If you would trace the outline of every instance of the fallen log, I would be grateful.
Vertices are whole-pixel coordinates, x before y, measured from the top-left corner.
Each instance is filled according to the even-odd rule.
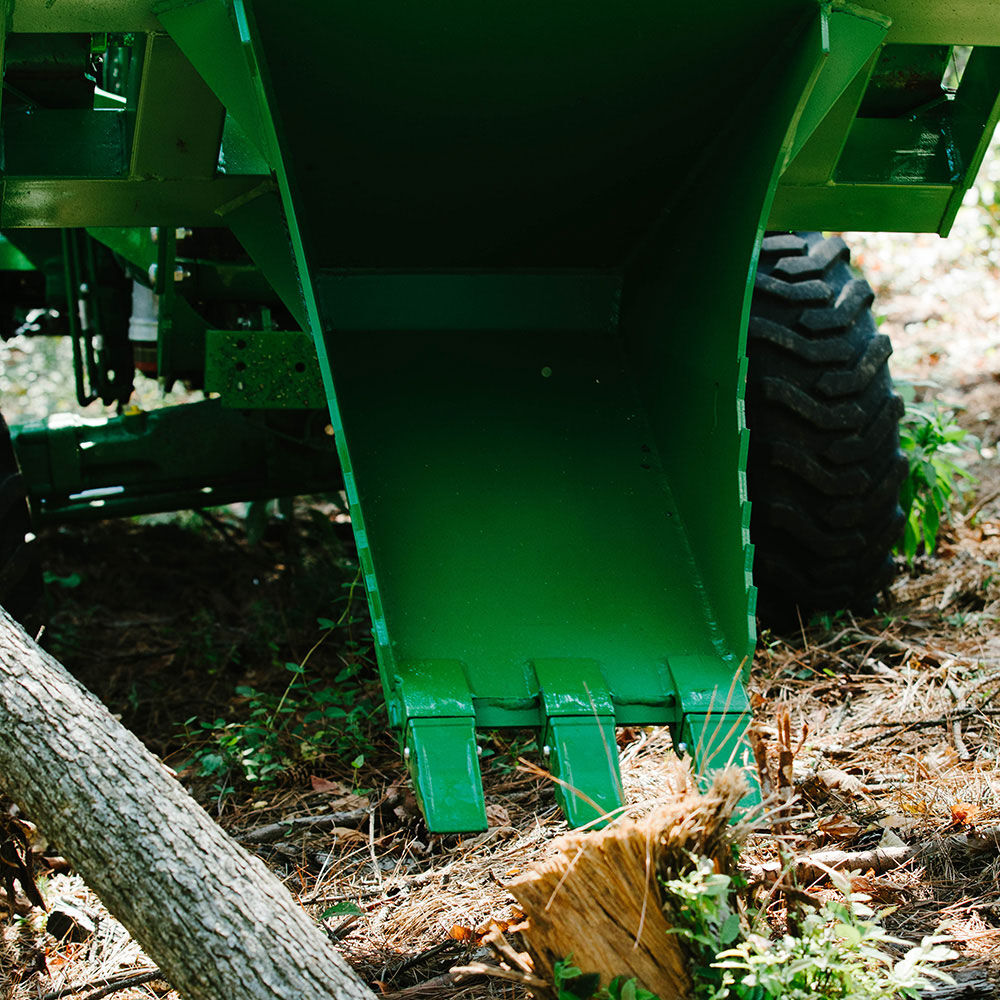
[[[190,1000],[330,1000],[372,1000],[373,996],[264,864],[231,840],[186,793],[152,754],[50,655],[39,648],[0,607],[0,786],[41,828],[154,961],[172,986]]]

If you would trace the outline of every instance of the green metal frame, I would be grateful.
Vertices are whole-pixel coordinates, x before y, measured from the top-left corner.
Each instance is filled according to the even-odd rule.
[[[946,229],[979,163],[1000,109],[1000,24],[988,0],[873,0],[872,8],[810,0],[720,0],[704,7],[638,0],[606,6],[509,0],[471,6],[447,0],[376,7],[337,0],[103,0],[99,4],[12,0],[8,39],[29,65],[40,34],[98,33],[118,72],[112,97],[0,119],[5,158],[0,227],[81,226],[153,281],[160,300],[159,372],[167,378],[195,370],[222,400],[192,415],[163,416],[164,441],[236,437],[238,481],[255,453],[281,440],[255,413],[328,405],[363,570],[389,713],[432,830],[485,827],[475,728],[534,725],[571,823],[594,821],[622,802],[613,726],[665,722],[704,769],[745,754],[746,699],[739,681],[755,642],[743,392],[746,315],[763,227]],[[89,483],[82,438],[40,429],[18,435],[28,477],[52,513],[74,513],[64,470]],[[256,267],[181,256],[173,227],[227,226]],[[260,327],[224,330],[202,317],[202,301],[258,303]],[[934,97],[943,54],[956,44],[976,46],[957,92]],[[176,496],[226,475],[172,446],[186,474]],[[128,455],[129,416],[92,441],[94,455]],[[896,73],[910,73],[932,100],[897,108],[892,88]],[[296,460],[230,492],[310,479]],[[139,503],[163,502],[167,471],[141,473],[133,481],[157,483]],[[303,331],[271,329],[268,310],[280,302]],[[133,440],[170,449],[144,430]]]
[[[26,482],[34,519],[39,523],[134,515],[169,510],[208,507],[241,501],[338,491],[343,484],[335,450],[324,431],[325,419],[263,413],[250,414],[225,408],[218,399],[113,418],[77,419],[60,416],[11,428],[15,449]]]

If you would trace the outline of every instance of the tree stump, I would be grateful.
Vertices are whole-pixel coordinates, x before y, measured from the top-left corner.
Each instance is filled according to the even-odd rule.
[[[691,868],[691,854],[713,858],[722,871],[732,862],[730,820],[747,787],[738,768],[720,772],[707,794],[689,791],[640,820],[622,823],[597,832],[569,834],[552,842],[557,854],[508,886],[526,915],[526,922],[511,930],[519,932],[530,956],[534,974],[552,984],[555,963],[572,955],[572,964],[586,973],[599,973],[603,984],[615,976],[633,977],[662,1000],[688,1000],[693,986],[682,939],[671,931],[663,910],[660,882]]]

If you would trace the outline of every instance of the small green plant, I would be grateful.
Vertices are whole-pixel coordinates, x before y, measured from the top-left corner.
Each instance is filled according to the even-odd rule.
[[[803,916],[796,934],[786,934],[776,939],[753,933],[731,949],[721,952],[714,966],[722,972],[722,984],[713,996],[720,998],[734,997],[749,1000],[778,997],[788,1000],[858,1000],[892,1000],[897,997],[918,998],[934,979],[951,983],[951,978],[934,967],[933,963],[957,956],[939,937],[925,937],[920,945],[909,948],[902,958],[895,962],[885,947],[906,943],[889,935],[875,920],[861,918],[854,906],[827,900],[820,909]]]
[[[692,858],[693,868],[684,876],[664,881],[663,886],[667,902],[666,910],[674,932],[686,940],[693,960],[692,972],[695,983],[694,996],[700,1000],[715,997],[722,982],[722,976],[714,966],[718,953],[734,943],[741,936],[742,928],[739,914],[733,907],[733,879],[728,875],[716,873],[714,863],[708,858]]]
[[[345,917],[355,917],[364,915],[364,910],[354,902],[347,900],[343,900],[324,910],[319,917],[322,921],[336,916]]]
[[[903,539],[897,547],[909,563],[913,562],[921,542],[928,555],[935,550],[942,519],[950,519],[951,506],[958,490],[959,478],[975,483],[975,477],[961,466],[962,456],[979,445],[976,439],[957,423],[954,412],[936,402],[930,404],[913,402],[912,386],[899,386],[904,398],[908,396],[905,413],[900,425],[900,445],[908,460],[908,472],[901,489],[900,503],[906,518]]]
[[[257,786],[271,784],[285,771],[296,764],[313,760],[324,755],[353,756],[352,766],[359,767],[364,759],[357,749],[368,746],[367,723],[374,710],[369,699],[362,697],[358,687],[349,683],[357,673],[358,667],[345,668],[336,676],[334,686],[326,685],[317,677],[310,677],[300,664],[286,663],[292,677],[281,696],[244,686],[236,687],[236,694],[246,699],[247,717],[234,721],[218,718],[212,721],[189,719],[185,725],[185,734],[189,742],[202,742],[192,755],[199,777],[219,778],[234,774]]]
[[[891,1000],[917,997],[934,980],[949,983],[953,980],[934,965],[957,955],[938,937],[928,937],[895,960],[888,949],[907,944],[887,934],[872,911],[843,884],[844,901],[827,900],[817,909],[803,909],[789,923],[789,931],[776,937],[758,931],[767,924],[760,914],[755,929],[736,907],[731,876],[717,873],[710,859],[694,858],[688,873],[664,883],[668,916],[675,932],[687,941],[693,959],[694,995],[699,1000],[817,1000]]]
[[[359,577],[347,587],[345,612],[336,620],[318,618],[321,635],[300,663],[286,661],[283,666],[291,675],[281,695],[244,685],[236,687],[235,694],[244,700],[246,712],[241,719],[201,721],[194,717],[184,723],[185,742],[195,746],[190,760],[197,766],[197,777],[214,779],[220,796],[232,791],[231,779],[240,778],[254,785],[271,785],[289,768],[330,754],[349,760],[357,787],[358,773],[370,748],[369,723],[379,706],[366,689],[362,673],[370,661],[365,647],[351,637],[350,628],[355,619],[349,617]],[[343,665],[331,682],[306,669],[313,654],[332,635],[338,632],[338,651]],[[339,634],[346,627],[346,635]]]
[[[595,973],[584,973],[572,963],[572,954],[563,961],[554,963],[554,989],[560,1000],[658,1000],[657,995],[639,986],[635,978],[626,979],[620,976],[611,980],[606,987],[600,988],[600,975]]]

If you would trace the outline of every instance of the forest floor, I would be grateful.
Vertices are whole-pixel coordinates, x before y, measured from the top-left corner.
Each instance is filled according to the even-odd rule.
[[[545,855],[551,840],[565,830],[550,783],[522,763],[538,753],[531,734],[491,734],[484,745],[483,767],[490,828],[476,837],[436,836],[426,831],[386,727],[350,529],[336,496],[299,501],[292,520],[246,521],[239,509],[48,529],[39,538],[48,581],[46,645],[171,767],[233,838],[261,854],[376,991],[400,999],[510,994],[516,987],[441,979],[448,969],[480,954],[482,932],[517,916],[505,883]],[[1000,247],[988,208],[968,206],[951,238],[846,235],[878,296],[875,309],[895,345],[894,374],[915,385],[917,400],[942,399],[980,441],[965,454],[976,480],[944,529],[937,552],[905,567],[871,619],[827,615],[786,636],[762,633],[750,683],[757,730],[779,794],[795,796],[796,817],[779,831],[786,852],[840,851],[854,889],[888,910],[886,927],[909,941],[943,928],[960,954],[955,966],[978,996],[990,995],[1000,970],[1000,519]],[[69,905],[94,919],[93,932],[71,921],[62,941],[45,930],[45,914],[21,904],[0,921],[0,997],[80,996],[151,964],[51,845],[39,857],[40,885],[49,909]],[[629,813],[643,814],[668,792],[678,773],[666,730],[635,728],[618,733]],[[36,365],[36,343],[13,341],[5,347],[4,407],[30,416],[44,391],[21,392],[16,367]],[[743,859],[751,867],[776,855],[774,830],[764,830],[748,843]],[[175,996],[155,981],[118,991],[120,997]],[[783,753],[794,758],[790,785],[773,766]],[[294,827],[286,821],[315,816],[338,818]],[[331,708],[325,719],[308,715],[317,704]]]

